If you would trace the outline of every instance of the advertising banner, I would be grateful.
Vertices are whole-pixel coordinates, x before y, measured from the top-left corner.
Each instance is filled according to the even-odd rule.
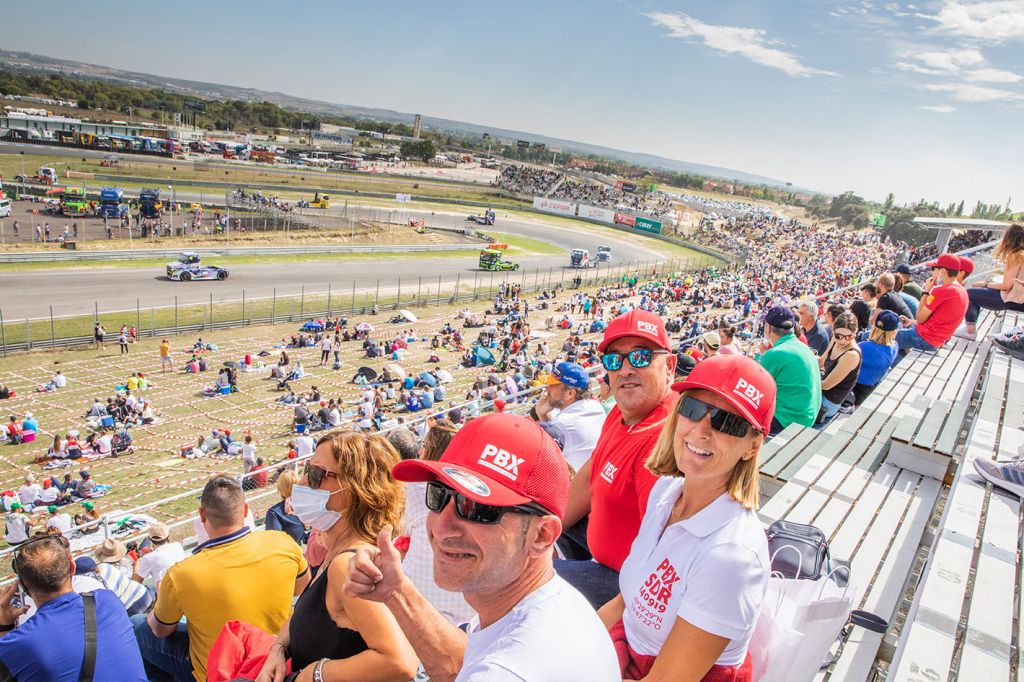
[[[659,221],[637,216],[635,220],[634,228],[655,234],[661,235],[663,224]]]
[[[578,216],[582,218],[599,221],[610,224],[615,224],[615,211],[609,209],[584,205],[581,204],[578,209]]]
[[[635,217],[629,214],[621,213],[614,213],[614,223],[619,224],[625,225],[630,227],[634,227],[636,221]]]
[[[577,204],[561,200],[543,197],[534,197],[533,206],[537,210],[565,215],[575,216]]]

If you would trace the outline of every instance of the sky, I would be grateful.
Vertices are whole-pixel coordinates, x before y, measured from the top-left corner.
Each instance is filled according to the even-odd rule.
[[[650,0],[520,0],[508,3],[457,0],[293,3],[179,0],[142,11],[138,3],[98,0],[42,14],[33,3],[8,3],[3,22],[18,31],[5,31],[0,47],[172,77],[273,90],[307,98],[416,113],[585,142],[755,173],[834,194],[849,190],[878,201],[891,191],[899,204],[917,201],[1006,203],[1019,212],[1024,206],[1024,193],[1018,186],[1024,141],[1024,0],[918,0],[912,3],[877,0]]]

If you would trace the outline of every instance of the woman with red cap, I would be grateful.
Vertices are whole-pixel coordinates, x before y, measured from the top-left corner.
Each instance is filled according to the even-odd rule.
[[[773,418],[777,391],[771,375],[754,361],[742,356],[715,356],[699,363],[685,380],[673,386],[679,396],[646,467],[661,477],[651,492],[643,523],[619,575],[620,594],[600,609],[600,616],[612,634],[624,679],[692,680],[743,682],[753,679],[748,647],[763,600],[770,569],[767,540],[755,510],[758,505],[758,455]]]

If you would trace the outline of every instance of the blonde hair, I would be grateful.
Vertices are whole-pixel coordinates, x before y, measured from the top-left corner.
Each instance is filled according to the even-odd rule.
[[[679,417],[677,408],[680,401],[692,391],[684,391],[674,404],[667,418],[658,440],[645,464],[648,470],[658,476],[675,477],[683,476],[676,463],[674,448],[674,439]],[[746,509],[755,510],[759,507],[759,458],[757,454],[750,458],[737,462],[726,483],[726,492]],[[763,441],[763,434],[757,431],[744,439],[754,438],[759,440],[758,452]]]
[[[331,447],[331,453],[337,465],[336,471],[340,482],[348,492],[348,508],[344,510],[343,516],[360,537],[368,542],[375,543],[381,529],[389,523],[399,534],[405,505],[404,486],[393,478],[391,470],[400,460],[398,453],[385,437],[378,435],[369,435],[346,430],[327,433],[318,440],[317,447],[327,442]]]
[[[454,424],[447,419],[439,419],[435,423],[427,432],[424,439],[422,459],[432,461],[438,461],[456,434],[457,430]]]
[[[294,485],[296,484],[298,477],[296,473],[290,469],[286,469],[280,473],[276,483],[276,489],[279,495],[283,498],[287,498],[291,497]]]
[[[868,339],[877,344],[889,346],[894,343],[898,330],[886,331],[878,327],[872,326]]]

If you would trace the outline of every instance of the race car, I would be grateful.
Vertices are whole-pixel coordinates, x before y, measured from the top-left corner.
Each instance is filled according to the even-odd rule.
[[[209,265],[202,265],[200,255],[193,252],[184,252],[179,256],[178,260],[167,264],[166,269],[166,275],[168,279],[181,281],[202,280],[226,280],[229,274],[228,270],[220,267]]]

